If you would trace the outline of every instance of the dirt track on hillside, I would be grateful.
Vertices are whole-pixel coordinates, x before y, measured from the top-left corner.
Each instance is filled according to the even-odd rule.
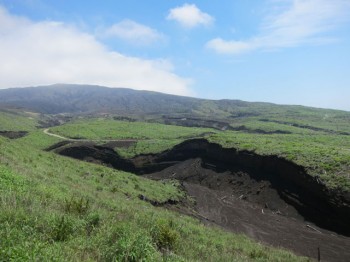
[[[128,147],[132,145],[138,141],[137,139],[90,139],[86,139],[70,138],[66,137],[56,134],[50,132],[49,128],[47,128],[43,130],[44,134],[54,137],[70,142],[104,142],[106,143],[104,146],[112,148],[121,147]]]

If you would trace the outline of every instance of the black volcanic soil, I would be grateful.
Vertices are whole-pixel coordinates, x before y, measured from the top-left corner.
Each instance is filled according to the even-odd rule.
[[[250,178],[249,174],[241,171],[227,171],[217,172],[198,158],[184,161],[158,172],[145,176],[153,179],[162,179],[171,178],[180,180],[188,195],[192,196],[195,202],[192,210],[184,210],[180,207],[171,208],[194,216],[200,219],[206,224],[213,224],[218,225],[230,231],[246,234],[250,237],[266,244],[291,250],[298,254],[317,259],[319,247],[322,261],[350,261],[350,238],[319,227],[312,223],[305,220],[292,205],[287,204],[279,195],[278,191],[274,189],[269,181],[255,181]]]
[[[206,223],[219,225],[230,231],[243,233],[259,241],[275,246],[289,249],[301,255],[317,258],[317,251],[319,247],[322,261],[350,261],[350,198],[348,193],[328,189],[318,179],[307,175],[303,168],[276,156],[262,156],[249,152],[244,152],[233,149],[226,149],[216,144],[210,143],[203,139],[188,140],[170,150],[156,155],[143,155],[127,160],[123,159],[111,148],[97,146],[92,143],[75,143],[57,148],[57,153],[83,160],[106,164],[115,168],[136,173],[154,179],[179,179],[187,193],[194,198],[195,202],[193,206],[181,206],[177,205],[170,208],[195,216]],[[146,200],[146,196],[141,196]]]
[[[23,137],[27,135],[29,133],[26,131],[0,131],[0,135],[11,139],[15,139]]]

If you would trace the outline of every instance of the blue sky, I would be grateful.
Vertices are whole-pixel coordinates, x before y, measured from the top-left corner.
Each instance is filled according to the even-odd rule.
[[[54,0],[0,0],[0,80],[0,88],[66,83],[96,84],[114,87],[124,87],[214,99],[239,99],[249,101],[259,101],[350,110],[350,0],[261,0],[177,1],[151,0],[145,1],[127,0],[82,1]]]

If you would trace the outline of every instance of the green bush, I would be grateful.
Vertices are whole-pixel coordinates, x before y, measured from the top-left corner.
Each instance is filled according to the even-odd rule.
[[[160,220],[158,220],[152,230],[152,236],[153,240],[158,248],[161,250],[165,249],[167,250],[171,250],[175,247],[177,242],[179,238],[180,237],[178,232],[173,229],[173,225],[172,221]]]

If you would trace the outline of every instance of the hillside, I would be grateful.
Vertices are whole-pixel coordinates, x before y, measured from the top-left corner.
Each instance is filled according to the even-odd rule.
[[[108,261],[112,260],[137,261],[144,257],[148,261],[308,261],[303,256],[316,259],[320,249],[322,259],[328,261],[347,261],[350,257],[350,227],[348,223],[350,216],[350,139],[349,112],[293,106],[225,100],[218,101],[172,96],[159,93],[88,86],[63,86],[0,90],[0,112],[0,188],[1,194],[0,237],[7,240],[0,243],[0,260],[58,260],[65,256],[67,261]],[[282,247],[298,255],[277,249]],[[174,110],[165,109],[167,102]],[[51,103],[54,110],[48,115]]]
[[[308,261],[303,257],[299,257],[289,252],[260,244],[242,235],[233,234],[215,226],[207,227],[202,224],[198,216],[189,216],[166,209],[168,203],[191,203],[177,181],[173,180],[154,181],[131,173],[68,158],[46,149],[63,140],[49,135],[34,127],[40,119],[23,111],[14,113],[0,113],[0,127],[9,131],[28,130],[28,134],[22,138],[12,139],[0,136],[0,240],[0,261],[146,261],[252,261],[256,260],[267,261]],[[188,135],[192,134],[187,128]],[[193,135],[199,134],[197,130]]]
[[[89,113],[110,112],[135,114],[146,113],[164,112],[165,113],[176,111],[183,113],[189,112],[192,107],[196,107],[199,103],[198,99],[168,95],[154,92],[144,91],[136,91],[131,89],[119,88],[110,88],[98,86],[82,85],[74,85],[56,84],[58,85],[23,88],[15,88],[0,90],[0,103],[28,108],[43,113],[57,114],[60,113]]]

